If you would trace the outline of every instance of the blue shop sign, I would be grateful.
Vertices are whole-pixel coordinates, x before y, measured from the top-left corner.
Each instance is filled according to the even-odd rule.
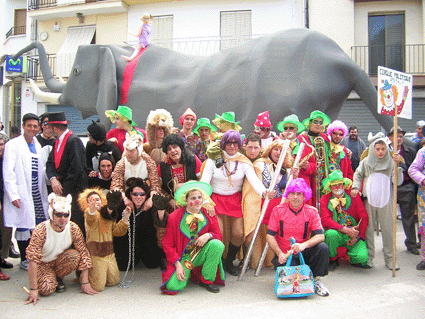
[[[12,72],[27,73],[27,57],[20,57],[15,61],[10,57],[12,56],[7,56],[6,59],[6,71],[8,72]]]

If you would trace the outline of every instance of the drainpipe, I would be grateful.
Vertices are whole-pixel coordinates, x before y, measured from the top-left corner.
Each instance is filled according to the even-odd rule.
[[[309,11],[308,0],[304,0],[303,7],[304,7],[303,10],[304,18],[303,16],[304,20],[304,27],[308,29],[309,27]]]

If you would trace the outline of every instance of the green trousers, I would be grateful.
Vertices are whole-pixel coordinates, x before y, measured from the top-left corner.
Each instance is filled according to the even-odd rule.
[[[347,247],[347,254],[350,259],[350,263],[355,264],[359,263],[363,265],[367,262],[368,258],[368,253],[367,249],[366,242],[362,240],[360,240],[352,246],[348,246],[347,243],[350,239],[348,235],[340,233],[339,231],[331,229],[325,231],[325,243],[329,246],[330,254],[331,259],[336,256],[338,247]]]
[[[204,279],[211,282],[215,281],[217,273],[217,267],[221,266],[220,267],[220,271],[222,268],[222,262],[221,258],[225,247],[223,243],[218,240],[215,239],[208,241],[194,260],[193,263],[194,267],[202,266],[202,275]],[[184,267],[186,272],[185,277],[187,278],[183,281],[180,281],[177,276],[175,271],[166,284],[167,290],[174,291],[178,291],[183,290],[186,286],[190,276],[191,271],[187,269],[183,266]],[[183,260],[188,260],[190,255],[186,254],[183,257],[181,261],[182,265]]]

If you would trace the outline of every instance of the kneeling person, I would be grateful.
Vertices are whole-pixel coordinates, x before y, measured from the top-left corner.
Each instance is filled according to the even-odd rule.
[[[167,260],[167,269],[162,273],[163,279],[163,283],[161,287],[162,292],[169,294],[175,294],[186,287],[189,278],[196,283],[205,288],[210,292],[218,293],[219,289],[216,284],[224,285],[224,281],[225,277],[221,259],[224,249],[224,245],[221,241],[222,237],[219,226],[217,216],[210,217],[202,206],[203,202],[208,199],[212,192],[211,186],[206,183],[194,181],[188,181],[176,191],[175,200],[180,204],[186,206],[178,209],[169,215],[165,234],[162,241],[163,247]]]
[[[344,178],[343,174],[340,170],[336,170],[329,175],[323,182],[323,189],[325,194],[320,198],[321,219],[323,227],[326,229],[325,234],[325,243],[329,246],[331,262],[330,263],[330,270],[334,270],[338,266],[337,251],[338,247],[345,247],[351,264],[359,264],[364,267],[367,263],[368,255],[365,238],[369,218],[363,203],[358,194],[352,199],[347,192],[350,188],[352,183],[348,178]]]
[[[291,181],[287,186],[284,195],[289,201],[274,208],[271,215],[268,227],[267,236],[267,241],[276,255],[272,262],[276,266],[284,266],[292,250],[294,254],[291,265],[295,265],[299,264],[298,252],[302,252],[306,264],[309,265],[313,273],[315,284],[315,293],[321,296],[328,296],[329,292],[321,281],[321,277],[328,275],[329,259],[329,248],[324,242],[324,233],[318,212],[316,208],[305,203],[312,195],[312,191],[303,178],[299,178]],[[295,244],[291,245],[289,240],[292,236],[295,240]]]
[[[84,241],[83,235],[77,224],[69,221],[71,213],[71,205],[72,199],[69,194],[66,198],[52,193],[48,196],[49,204],[49,215],[50,219],[37,225],[32,234],[29,246],[26,251],[26,255],[29,262],[28,273],[31,289],[26,304],[31,303],[36,304],[39,299],[38,294],[46,296],[54,292],[64,292],[66,288],[62,281],[65,276],[78,269],[82,272],[80,278],[82,286],[82,291],[90,295],[98,293],[91,286],[88,279],[88,269],[92,267],[92,261]]]

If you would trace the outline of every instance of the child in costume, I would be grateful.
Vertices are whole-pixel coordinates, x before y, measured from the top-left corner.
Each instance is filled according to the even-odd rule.
[[[122,196],[120,191],[110,192],[105,196],[99,188],[92,189],[86,189],[79,197],[79,204],[85,215],[86,240],[86,244],[92,258],[93,266],[89,271],[89,281],[94,290],[99,292],[105,290],[105,285],[112,286],[117,285],[120,280],[120,276],[114,252],[113,241],[113,236],[121,237],[127,233],[128,225],[128,220],[132,210],[128,206],[122,213],[123,217],[117,224],[116,220],[118,216],[118,208],[122,202]]]
[[[162,241],[167,260],[167,269],[162,273],[163,281],[161,288],[162,292],[168,294],[176,294],[185,288],[189,279],[203,287],[209,292],[218,293],[219,289],[216,284],[224,285],[224,281],[225,277],[221,257],[224,250],[224,245],[221,241],[222,236],[219,228],[217,216],[210,217],[202,207],[203,202],[208,199],[212,192],[212,187],[206,183],[195,181],[188,181],[176,191],[175,199],[180,205],[186,206],[178,209],[169,215],[165,234]]]
[[[143,23],[139,30],[140,31],[136,34],[129,32],[129,34],[133,36],[138,37],[138,43],[132,55],[129,57],[122,55],[121,57],[129,62],[133,59],[139,54],[141,50],[146,48],[151,42],[152,34],[152,25],[148,22],[153,18],[151,14],[147,13],[146,13],[139,19],[141,19]]]
[[[402,168],[397,166],[400,161],[400,154],[391,155],[388,146],[388,141],[384,137],[383,133],[379,132],[373,137],[370,132],[368,139],[370,143],[368,155],[364,160],[362,160],[353,177],[353,185],[351,193],[352,198],[356,197],[359,193],[361,189],[362,180],[364,180],[364,187],[363,192],[367,199],[365,206],[369,217],[369,221],[366,233],[366,239],[369,258],[364,268],[372,268],[375,254],[374,235],[374,228],[378,219],[382,234],[384,257],[386,267],[392,270],[392,263],[393,227],[392,214],[393,208],[391,195],[392,193],[392,180],[394,168],[397,168],[397,179],[399,186],[403,181]],[[396,270],[400,269],[396,266]]]

